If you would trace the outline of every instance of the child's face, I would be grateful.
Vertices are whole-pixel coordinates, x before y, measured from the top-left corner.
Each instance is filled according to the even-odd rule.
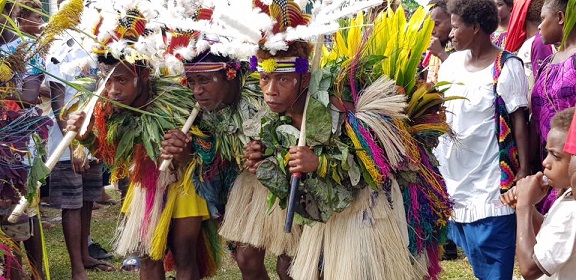
[[[512,7],[509,7],[504,1],[500,0],[496,0],[497,10],[498,8],[498,14],[500,22],[504,22],[509,20],[511,11],[512,11]]]
[[[562,39],[563,35],[564,13],[558,11],[549,5],[545,4],[542,9],[541,14],[542,21],[538,28],[539,28],[542,39],[544,44],[554,44],[560,42]]]
[[[29,13],[28,16],[22,18],[18,18],[18,22],[20,26],[21,30],[22,30],[27,33],[33,35],[37,35],[41,33],[43,28],[44,21],[41,15],[37,13]]]
[[[108,98],[124,105],[135,107],[139,107],[143,105],[142,102],[145,101],[143,95],[140,84],[147,81],[148,76],[143,74],[145,77],[138,77],[135,66],[123,63],[118,63],[115,67],[107,65],[101,65],[101,71],[106,77],[110,71],[115,70],[110,76],[105,85],[105,91]]]
[[[563,150],[567,135],[567,132],[554,128],[552,128],[548,134],[546,149],[547,151],[547,155],[543,162],[544,174],[550,179],[550,185],[556,188],[566,188],[570,186],[570,178],[568,175],[569,167],[571,159],[571,155],[564,152]]]

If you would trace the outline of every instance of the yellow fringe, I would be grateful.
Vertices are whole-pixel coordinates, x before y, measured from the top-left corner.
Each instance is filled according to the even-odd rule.
[[[39,203],[37,204],[36,205],[36,211],[39,224],[39,229],[40,233],[42,254],[43,264],[45,272],[45,276],[47,280],[51,280],[50,269],[46,244],[44,232],[44,230],[42,226],[42,221],[40,213]],[[43,268],[38,268],[41,269]]]
[[[197,163],[194,159],[188,166],[184,172],[183,178],[181,186],[181,191],[184,193],[189,193],[189,186],[194,186],[194,182],[193,179],[195,170],[196,172]],[[200,178],[202,178],[201,175]]]
[[[416,142],[411,134],[408,126],[405,120],[394,118],[394,122],[398,129],[399,134],[400,133],[403,140],[407,155],[406,156],[411,159],[415,162],[420,162],[420,154]]]
[[[356,154],[362,162],[376,185],[381,185],[383,182],[383,178],[378,169],[373,162],[367,152],[365,151],[351,126],[347,122],[346,124],[347,134],[352,141],[356,150]]]
[[[151,244],[150,253],[150,258],[153,260],[162,260],[165,254],[172,215],[175,204],[176,199],[178,192],[178,184],[172,184],[168,189],[166,204],[164,208],[158,223],[154,231]]]

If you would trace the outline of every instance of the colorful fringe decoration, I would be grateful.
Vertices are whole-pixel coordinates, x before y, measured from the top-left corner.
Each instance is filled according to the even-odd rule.
[[[332,92],[340,99],[354,102],[356,112],[348,112],[345,124],[346,133],[356,149],[355,154],[365,168],[370,178],[363,173],[365,179],[372,179],[378,188],[389,196],[390,190],[385,178],[396,178],[402,194],[403,205],[399,206],[390,200],[391,207],[403,207],[407,225],[408,249],[414,259],[427,267],[427,278],[436,279],[441,271],[440,261],[442,246],[447,241],[447,227],[452,207],[446,188],[431,151],[437,144],[437,138],[444,134],[451,135],[451,130],[446,122],[443,93],[437,87],[425,84],[417,79],[418,66],[430,40],[433,24],[425,8],[419,8],[407,22],[403,8],[393,11],[389,9],[377,16],[373,27],[366,28],[363,13],[345,23],[343,28],[336,35],[335,45],[330,52],[325,49],[322,61],[324,71],[321,80],[330,79],[330,88],[321,90]],[[393,79],[395,86],[390,90],[382,79]],[[394,108],[403,105],[399,112],[387,108]],[[390,98],[402,96],[402,101]]]
[[[115,143],[114,138],[109,136],[109,131],[108,118],[113,112],[113,106],[106,102],[98,102],[94,110],[94,129],[98,132],[96,136],[98,140],[98,145],[93,155],[102,160],[106,167],[115,167],[111,169],[111,181],[116,182],[121,179],[127,177],[129,174],[128,170],[130,165],[128,159],[121,160],[121,162],[115,162],[117,150],[117,143]]]
[[[429,262],[428,273],[428,277],[425,279],[437,279],[439,275],[442,271],[442,267],[440,265],[441,257],[443,254],[442,246],[431,246],[427,248],[428,264]]]
[[[512,122],[510,115],[507,110],[505,102],[497,92],[498,79],[500,75],[505,62],[510,58],[518,58],[509,52],[503,51],[498,55],[494,64],[493,75],[493,91],[495,98],[494,104],[495,112],[495,128],[499,149],[499,160],[501,171],[501,181],[500,188],[502,193],[506,192],[514,185],[515,175],[520,167],[517,148],[513,133]]]
[[[7,236],[0,230],[0,280],[8,280],[12,279],[11,274],[11,269],[13,268],[17,270],[25,272],[26,271],[25,267],[32,268],[30,271],[32,274],[30,279],[41,279],[27,257],[22,259],[23,264],[21,265],[19,259],[18,261],[19,256],[25,255],[25,252],[20,248],[19,243],[15,242]],[[49,277],[47,274],[47,280]]]
[[[372,181],[375,185],[373,187],[379,186],[383,184],[385,178],[383,174],[388,174],[389,168],[387,173],[382,173],[381,168],[383,169],[389,166],[385,163],[382,165],[377,165],[373,159],[377,159],[371,151],[369,144],[364,141],[368,138],[362,138],[357,136],[356,132],[359,126],[358,121],[353,115],[354,114],[348,113],[349,118],[345,124],[346,130],[348,136],[352,141],[356,150],[356,154],[363,165],[370,175]],[[381,150],[379,146],[376,146],[376,148]],[[362,132],[366,132],[365,128]],[[380,155],[384,155],[383,151]]]
[[[403,196],[404,204],[408,226],[409,241],[409,249],[412,255],[415,256],[426,253],[429,259],[429,277],[436,280],[441,270],[439,263],[441,246],[447,242],[448,220],[451,214],[452,204],[447,193],[443,179],[438,169],[430,161],[430,155],[421,147],[419,147],[422,161],[418,164],[419,166],[418,171],[408,171],[400,172],[399,179],[399,183],[403,190]]]
[[[18,247],[12,240],[5,236],[1,239],[5,239],[5,240],[10,243],[1,243],[0,245],[0,249],[3,253],[3,257],[5,258],[4,263],[5,263],[4,270],[6,271],[0,271],[1,272],[6,275],[6,278],[0,278],[1,279],[11,279],[10,275],[11,273],[12,264],[14,263],[18,263],[18,261],[17,261],[12,253],[12,248],[18,248]]]
[[[134,169],[131,178],[131,182],[140,183],[140,187],[146,189],[145,214],[142,230],[146,232],[150,229],[146,228],[150,221],[150,214],[158,198],[156,196],[160,173],[155,163],[148,157],[142,144],[137,144],[134,152],[133,167]]]
[[[167,245],[169,231],[176,199],[178,192],[178,184],[172,184],[166,191],[167,195],[166,196],[164,208],[159,221],[154,231],[152,242],[149,255],[152,260],[160,260],[164,257]]]

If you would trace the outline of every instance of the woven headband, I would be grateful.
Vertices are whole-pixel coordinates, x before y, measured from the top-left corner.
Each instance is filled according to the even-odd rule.
[[[274,72],[281,72],[285,73],[290,72],[295,72],[300,74],[304,74],[308,72],[309,64],[308,59],[301,58],[297,57],[277,58],[270,58],[259,62],[257,56],[252,56],[250,60],[250,65],[252,70],[255,71],[271,73]]]
[[[230,80],[236,78],[237,74],[241,67],[240,61],[234,60],[227,62],[206,62],[184,63],[185,73],[195,73],[214,72],[224,70],[226,74],[227,79]]]

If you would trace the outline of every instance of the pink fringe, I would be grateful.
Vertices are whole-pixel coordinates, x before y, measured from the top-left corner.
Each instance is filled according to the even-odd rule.
[[[149,225],[150,215],[154,206],[156,198],[156,194],[157,184],[159,176],[159,172],[155,165],[151,165],[152,168],[148,168],[150,172],[146,172],[144,177],[141,182],[142,186],[146,189],[145,214],[144,225]]]
[[[5,261],[5,268],[4,266],[5,272],[6,278],[5,278],[0,275],[0,280],[12,279],[11,278],[11,269],[13,264],[12,263],[14,259],[14,257],[9,247],[3,244],[0,244],[0,250],[4,251],[6,260]]]
[[[370,152],[376,165],[380,169],[380,173],[385,176],[390,173],[390,168],[388,163],[384,156],[385,156],[385,152],[378,144],[375,139],[377,139],[359,122],[358,128],[363,140],[365,140],[369,148],[369,152]]]
[[[430,246],[427,250],[429,262],[430,264],[428,268],[428,272],[429,276],[428,275],[427,279],[438,279],[439,274],[442,272],[442,268],[440,264],[440,255],[439,246],[437,245],[435,246]]]
[[[418,197],[417,188],[419,187],[417,184],[411,183],[410,186],[411,205],[412,209],[411,210],[413,219],[416,221],[416,224],[420,224],[420,216],[416,213],[420,213],[420,205],[418,201]],[[420,252],[424,249],[425,246],[423,238],[419,238],[417,237],[416,239],[417,251]],[[414,229],[417,236],[422,237],[423,235],[422,229],[421,227],[417,227]]]

